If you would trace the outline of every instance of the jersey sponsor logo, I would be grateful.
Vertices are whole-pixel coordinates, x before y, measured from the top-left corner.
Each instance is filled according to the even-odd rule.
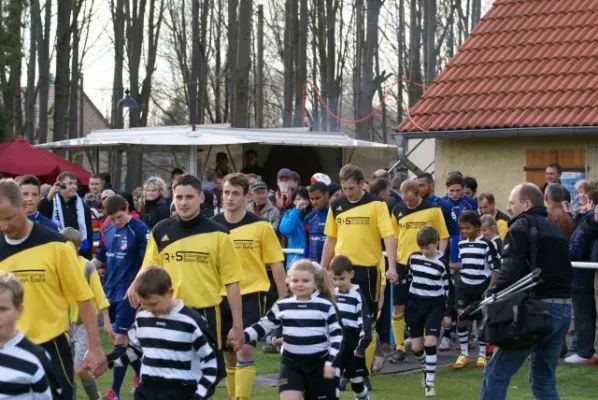
[[[170,240],[167,234],[166,234],[162,237],[161,242],[171,241]]]
[[[125,240],[124,239],[121,243],[120,249],[122,250],[126,250],[127,248],[127,241]]]
[[[250,250],[254,249],[259,248],[259,241],[251,240],[240,239],[238,240],[234,240],[234,244],[236,249],[243,250]]]
[[[44,283],[46,280],[46,270],[42,269],[36,270],[38,269],[31,269],[27,270],[12,271],[19,279],[22,284],[31,283]]]
[[[337,221],[337,224],[342,225],[369,225],[370,223],[370,217],[338,217],[336,221]]]
[[[404,229],[418,229],[431,224],[428,222],[421,222],[414,221],[410,222],[402,223],[400,221],[398,224],[399,228]]]
[[[173,253],[164,253],[164,258],[166,262],[174,262],[195,263],[208,264],[209,260],[209,253],[204,252],[184,251],[177,251]]]

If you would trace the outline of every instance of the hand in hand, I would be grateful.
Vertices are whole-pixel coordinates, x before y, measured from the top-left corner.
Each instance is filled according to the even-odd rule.
[[[91,348],[87,350],[84,356],[84,366],[91,371],[92,375],[97,376],[101,375],[105,371],[107,367],[107,360],[101,348],[93,349]]]
[[[336,369],[332,366],[325,366],[324,369],[324,378],[327,379],[334,379],[336,375]]]
[[[283,343],[283,338],[281,337],[279,338],[273,337],[271,341],[272,345],[282,345]]]
[[[227,338],[227,343],[233,348],[235,352],[241,350],[245,342],[244,332],[242,327],[233,327],[229,332]]]
[[[386,273],[386,279],[392,283],[396,283],[398,280],[398,274],[396,270],[397,269],[389,269]]]

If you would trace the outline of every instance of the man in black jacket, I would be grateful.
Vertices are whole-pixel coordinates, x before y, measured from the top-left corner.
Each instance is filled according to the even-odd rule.
[[[509,197],[507,211],[512,218],[509,222],[509,230],[504,243],[501,267],[494,285],[488,289],[488,293],[495,293],[511,285],[530,272],[530,220],[533,219],[537,228],[537,267],[542,270],[541,276],[542,282],[535,289],[535,296],[542,301],[550,304],[553,328],[551,333],[537,344],[521,351],[498,350],[485,368],[480,400],[492,400],[505,399],[510,380],[530,355],[530,383],[534,397],[538,399],[558,399],[555,375],[562,343],[570,324],[571,314],[571,294],[572,270],[569,254],[568,242],[559,227],[548,219],[541,190],[533,184],[525,183],[515,187]]]

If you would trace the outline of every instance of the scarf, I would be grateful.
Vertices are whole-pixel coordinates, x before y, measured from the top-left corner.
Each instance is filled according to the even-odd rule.
[[[85,211],[84,207],[83,202],[79,196],[76,196],[76,210],[77,216],[78,230],[80,233],[82,242],[81,246],[80,251],[85,251],[89,249],[89,243],[87,237],[87,229],[85,219]],[[53,199],[53,208],[52,221],[57,225],[60,230],[65,228],[62,204],[61,197],[57,194]]]

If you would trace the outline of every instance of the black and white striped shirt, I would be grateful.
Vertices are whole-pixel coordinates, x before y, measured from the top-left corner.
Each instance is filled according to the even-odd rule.
[[[183,302],[179,302],[168,314],[156,316],[147,311],[140,311],[137,315],[133,326],[128,333],[128,346],[115,351],[106,357],[116,365],[142,359],[141,380],[147,379],[159,383],[163,381],[165,389],[174,383],[192,386],[197,386],[196,393],[202,398],[213,392],[213,386],[217,376],[217,361],[214,349],[206,334],[206,323],[203,317],[195,311],[185,306]]]
[[[353,332],[359,334],[359,342],[356,349],[346,349],[364,356],[366,349],[372,341],[372,330],[368,307],[364,300],[358,285],[353,285],[348,292],[342,292],[338,287],[335,289],[336,295],[336,305],[338,309],[342,326],[346,333]]]
[[[281,326],[283,339],[282,352],[283,356],[299,358],[305,356],[312,358],[320,358],[327,357],[326,365],[332,365],[337,363],[337,357],[341,349],[343,335],[335,305],[330,301],[320,296],[319,292],[314,292],[309,300],[303,301],[299,300],[294,296],[278,300],[267,314],[257,323],[245,329],[246,342],[256,341]]]
[[[53,397],[49,385],[49,378],[46,374],[46,371],[51,374],[50,357],[42,348],[35,345],[31,342],[19,331],[16,336],[0,347],[0,399],[23,400],[52,400]]]
[[[427,258],[420,252],[415,252],[409,257],[408,269],[411,282],[409,291],[412,296],[424,299],[443,298],[451,295],[451,284],[449,268],[441,253],[437,252],[436,257],[432,259]]]
[[[459,249],[459,258],[461,261],[461,266],[460,275],[462,283],[466,285],[475,286],[483,284],[491,275],[492,271],[500,269],[500,257],[494,243],[481,235],[471,242],[469,239],[461,240],[458,245]]]

